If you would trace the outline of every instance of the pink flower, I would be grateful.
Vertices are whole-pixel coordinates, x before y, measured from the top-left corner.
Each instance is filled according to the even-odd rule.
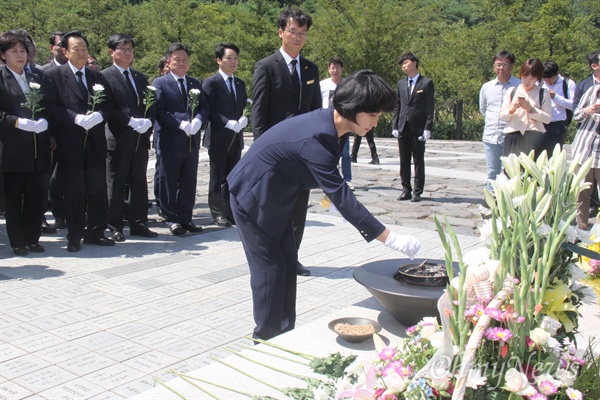
[[[537,393],[532,396],[529,397],[529,400],[547,400],[547,397],[544,395],[540,393]]]
[[[412,368],[408,365],[401,367],[400,375],[403,377],[409,377],[411,376],[413,372]]]
[[[573,400],[583,400],[583,397],[581,392],[577,390],[570,388],[569,387],[566,391],[566,393],[568,397],[568,399]]]
[[[501,310],[497,309],[493,309],[487,308],[484,311],[485,315],[486,315],[497,321],[501,321],[505,318]]]
[[[379,357],[380,359],[385,361],[390,360],[396,355],[396,349],[394,348],[389,347],[384,349],[380,352]]]
[[[382,373],[384,377],[394,372],[400,374],[402,370],[403,364],[401,360],[395,360],[386,365]]]
[[[512,338],[512,334],[510,330],[499,327],[495,327],[493,328],[488,328],[484,333],[485,337],[489,340],[496,341],[502,341],[506,343],[506,342]]]
[[[525,321],[525,317],[523,316],[518,316],[515,321],[517,323],[523,323]]]
[[[484,313],[484,308],[482,304],[478,303],[477,303],[469,307],[466,311],[465,309],[464,315],[467,317],[471,316],[475,317],[479,317],[483,315]]]
[[[542,394],[547,395],[552,395],[556,393],[557,391],[557,387],[554,383],[547,380],[542,380],[544,381],[540,381],[538,385],[538,389]]]
[[[409,335],[409,336],[413,334],[417,331],[418,326],[416,325],[409,327],[406,331],[407,335]]]
[[[398,400],[396,396],[392,393],[384,393],[382,396],[378,397],[378,400]]]

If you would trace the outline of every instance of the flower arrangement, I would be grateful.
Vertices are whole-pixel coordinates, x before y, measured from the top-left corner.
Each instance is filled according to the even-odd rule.
[[[143,104],[145,105],[144,118],[147,118],[147,115],[150,108],[157,102],[156,91],[157,90],[154,86],[148,85],[144,94]],[[137,152],[141,135],[139,132],[138,137],[136,144],[135,151]]]
[[[192,121],[194,113],[194,110],[198,107],[200,100],[201,90],[197,89],[190,89],[188,96],[189,98],[189,120]],[[192,145],[192,138],[190,135],[189,140],[189,151],[191,151]]]
[[[35,120],[35,116],[36,112],[40,112],[45,109],[41,106],[41,102],[44,96],[41,92],[41,85],[35,82],[29,82],[29,88],[30,90],[24,93],[26,99],[25,103],[22,103],[21,106],[30,110],[31,112],[31,119]],[[37,141],[36,134],[34,131],[33,135],[34,147],[34,156],[37,160]]]

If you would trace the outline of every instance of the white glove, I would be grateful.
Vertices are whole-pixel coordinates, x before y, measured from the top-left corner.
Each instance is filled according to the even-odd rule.
[[[396,138],[398,138],[399,134],[398,130],[397,129],[393,129],[395,130],[392,130],[392,135]]]
[[[28,119],[22,118],[18,118],[17,123],[17,128],[24,131],[31,132],[35,132],[36,122],[35,120]]]
[[[248,124],[248,118],[246,116],[242,116],[238,121],[240,126],[240,131],[244,129]]]
[[[191,122],[190,134],[193,135],[195,135],[200,131],[202,123],[201,119],[197,118],[194,118]]]
[[[346,223],[347,222],[346,220],[341,214],[337,208],[335,207],[333,203],[331,203],[329,209],[330,214],[334,216],[337,216],[342,218],[342,223]]]
[[[420,241],[412,236],[406,235],[399,235],[394,232],[390,231],[389,235],[385,242],[385,246],[386,246],[394,250],[399,251],[407,255],[411,260],[414,259],[420,248]]]
[[[229,120],[225,126],[225,128],[232,130],[237,133],[238,133],[240,129],[239,122],[235,120]]]
[[[76,115],[74,123],[79,126],[87,130],[89,129],[87,119],[87,115],[79,114],[77,115]]]
[[[419,137],[419,140],[422,141],[426,141],[430,139],[431,135],[431,131],[427,130],[424,130],[423,135]]]
[[[103,118],[101,114],[98,112],[93,112],[93,113],[86,116],[88,119],[87,123],[89,127],[86,129],[90,129],[99,124],[103,122]]]
[[[140,119],[140,124],[138,127],[134,128],[134,131],[141,134],[145,133],[150,129],[152,125],[152,121],[149,119],[143,118],[145,119]]]
[[[185,135],[191,136],[191,123],[188,121],[181,121],[180,126],[179,124],[179,129],[185,132],[187,134]]]
[[[128,126],[135,130],[141,126],[142,124],[143,119],[141,118],[137,118],[131,117],[129,121]]]
[[[48,128],[48,123],[46,119],[42,118],[41,118],[37,120],[35,124],[35,132],[36,134],[39,133],[46,131]]]

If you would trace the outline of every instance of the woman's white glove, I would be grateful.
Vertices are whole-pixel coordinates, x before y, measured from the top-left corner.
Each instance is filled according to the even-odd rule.
[[[399,235],[394,232],[390,231],[390,232],[384,244],[388,247],[397,251],[399,251],[407,255],[411,260],[414,259],[420,248],[420,241],[412,236],[408,235]]]

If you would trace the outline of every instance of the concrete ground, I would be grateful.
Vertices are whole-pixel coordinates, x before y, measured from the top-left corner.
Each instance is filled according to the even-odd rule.
[[[206,150],[202,148],[194,223],[206,226],[205,232],[177,237],[171,236],[152,208],[150,227],[161,234],[155,239],[131,238],[125,229],[127,241],[110,248],[83,245],[80,253],[72,254],[66,251],[65,231],[41,237],[46,253],[14,257],[4,228],[0,228],[0,399],[116,399],[133,397],[155,386],[153,377],[169,381],[173,376],[165,370],[172,368],[182,372],[194,371],[228,354],[226,348],[237,349],[251,342],[243,337],[252,333],[253,326],[249,274],[236,228],[219,228],[213,225],[207,205],[208,159]],[[485,180],[485,160],[482,143],[429,141],[426,153],[426,183],[422,203],[400,202],[395,199],[400,193],[397,144],[393,139],[376,139],[381,165],[369,165],[370,156],[365,143],[352,169],[356,195],[380,220],[396,231],[417,236],[423,242],[420,257],[441,258],[443,253],[433,220],[434,215],[445,215],[458,233],[464,250],[480,245],[477,228],[481,223],[480,208]],[[297,326],[301,327],[350,307],[372,301],[369,292],[351,278],[355,267],[374,260],[401,257],[378,242],[366,243],[352,226],[331,215],[318,204],[323,193],[314,189],[311,198],[305,238],[300,253],[300,261],[312,271],[312,277],[300,277],[298,283]],[[588,297],[582,309],[582,329],[587,335],[600,333],[600,314],[596,298]],[[148,171],[149,183],[154,172],[151,163]]]

